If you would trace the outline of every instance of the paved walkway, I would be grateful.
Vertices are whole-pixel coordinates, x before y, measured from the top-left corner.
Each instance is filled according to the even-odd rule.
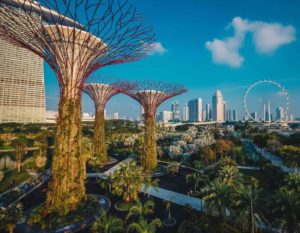
[[[278,167],[283,171],[287,173],[289,173],[300,172],[300,168],[290,168],[284,165],[284,164],[280,158],[281,157],[271,154],[268,150],[264,149],[261,149],[253,143],[252,143],[257,153],[258,153],[268,160],[272,162],[272,164]]]
[[[106,179],[117,170],[120,168],[121,164],[123,164],[133,159],[129,158],[126,158],[128,159],[122,160],[122,161],[118,163],[114,166],[107,170],[103,173],[87,173],[87,177],[91,178],[95,178]]]
[[[237,166],[239,169],[244,170],[261,170],[261,168],[259,167],[245,166]]]
[[[179,205],[184,206],[188,204],[193,208],[201,212],[201,208],[202,202],[199,198],[197,198],[168,190],[160,188],[156,188],[150,187],[146,190],[145,189],[145,185],[143,185],[140,192],[145,193],[151,195],[151,196],[166,200]],[[107,177],[119,169],[120,165],[133,159],[129,158],[122,161],[116,165],[109,169],[103,173],[89,173],[88,172],[87,177],[91,177],[103,179],[107,179]]]
[[[158,198],[169,201],[173,203],[177,204],[181,206],[191,205],[191,207],[199,211],[201,211],[202,210],[202,206],[203,204],[201,199],[191,196],[186,195],[168,190],[157,187],[156,188],[150,187],[146,190],[145,189],[145,185],[143,185],[141,191],[143,193],[145,193]]]

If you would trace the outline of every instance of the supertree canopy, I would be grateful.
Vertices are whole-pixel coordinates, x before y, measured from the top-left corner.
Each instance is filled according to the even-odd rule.
[[[134,61],[148,54],[152,47],[154,36],[151,28],[144,25],[141,18],[136,12],[135,8],[125,0],[0,0],[0,37],[20,47],[26,48],[42,57],[52,68],[56,75],[60,87],[59,114],[57,121],[56,141],[51,170],[52,174],[46,200],[45,213],[65,213],[76,208],[78,204],[85,196],[85,189],[84,182],[86,174],[85,169],[86,159],[81,152],[81,98],[83,85],[89,75],[99,68],[108,65]]]
[[[105,163],[108,159],[106,146],[105,141],[105,131],[104,122],[105,124],[104,113],[105,107],[108,101],[115,95],[121,92],[123,92],[134,87],[135,86],[127,82],[115,80],[111,78],[103,78],[100,82],[98,79],[98,83],[94,82],[96,79],[90,81],[84,85],[83,91],[89,95],[94,102],[95,106],[95,118],[94,129],[93,150],[93,154],[98,160],[99,158],[100,163]]]
[[[157,165],[156,135],[156,123],[155,121],[156,111],[159,105],[166,100],[170,98],[183,93],[187,91],[183,86],[175,84],[163,82],[155,81],[140,81],[142,82],[137,82],[135,88],[127,90],[126,89],[124,93],[128,95],[139,102],[144,109],[145,113],[144,118],[145,129],[144,144],[144,153],[142,157],[142,165],[146,171],[151,171],[155,169]]]

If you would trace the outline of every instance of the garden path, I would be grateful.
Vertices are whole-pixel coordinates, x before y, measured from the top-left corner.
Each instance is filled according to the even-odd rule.
[[[130,158],[126,158],[128,159],[122,160],[122,161],[118,163],[114,166],[102,173],[87,173],[87,177],[91,178],[95,178],[106,179],[117,170],[118,170],[121,165],[122,164],[131,160],[133,159]]]
[[[164,200],[169,201],[175,204],[182,206],[190,205],[193,208],[199,211],[203,210],[202,209],[203,203],[201,199],[191,196],[186,195],[157,187],[150,187],[145,190],[145,185],[143,185],[141,191],[142,192],[151,196],[159,198]]]
[[[146,191],[145,189],[145,185],[143,185],[141,191],[142,192],[161,199],[166,200],[179,205],[184,206],[189,204],[193,208],[199,211],[201,211],[202,205],[202,201],[198,198],[171,191],[169,190],[157,187],[149,187]],[[103,173],[88,173],[87,176],[96,178],[105,179],[111,174],[115,171],[119,169],[120,165],[133,159],[129,158],[122,161],[114,166]]]
[[[252,143],[257,153],[258,153],[262,156],[268,160],[272,162],[272,164],[278,167],[283,171],[287,173],[289,173],[300,172],[300,168],[290,168],[284,165],[283,161],[281,160],[279,156],[274,155],[271,153],[266,149],[265,148],[261,149],[253,143]]]

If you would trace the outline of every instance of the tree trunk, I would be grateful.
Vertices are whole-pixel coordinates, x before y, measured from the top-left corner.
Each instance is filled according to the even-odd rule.
[[[252,194],[250,194],[250,201],[251,215],[251,233],[255,233],[255,227],[254,218],[253,205],[252,198]]]
[[[145,128],[144,147],[144,154],[142,160],[142,164],[145,170],[148,171],[154,171],[157,165],[157,157],[156,138],[156,127],[155,114],[145,114]]]
[[[13,233],[14,231],[14,227],[13,226],[9,226],[8,229],[9,233]]]
[[[50,213],[56,213],[63,215],[70,211],[75,210],[77,206],[85,197],[85,185],[86,169],[85,171],[86,161],[85,157],[81,152],[81,93],[80,89],[71,91],[71,93],[62,88],[59,105],[59,115],[57,121],[57,125],[55,141],[55,146],[51,170],[52,174],[52,178],[49,183],[49,189],[47,195],[45,209],[45,214]]]
[[[16,161],[17,171],[20,172],[21,170],[21,154],[22,152],[18,149],[20,148],[17,148],[16,153]]]
[[[105,162],[108,160],[107,151],[105,140],[105,126],[104,111],[105,110],[96,108],[96,113],[94,127],[94,156],[98,157],[99,160],[104,163]]]

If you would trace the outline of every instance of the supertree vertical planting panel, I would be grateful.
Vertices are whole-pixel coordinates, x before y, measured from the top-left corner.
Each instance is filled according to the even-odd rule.
[[[135,8],[126,1],[118,0],[43,0],[36,1],[31,0],[0,0],[0,37],[18,46],[28,49],[43,58],[51,67],[55,73],[60,87],[59,114],[57,122],[56,140],[51,171],[52,175],[46,200],[45,213],[56,212],[62,214],[75,209],[80,201],[85,197],[85,189],[84,185],[86,160],[81,151],[81,98],[83,85],[87,77],[97,69],[107,65],[118,64],[137,60],[148,54],[154,37],[151,27],[145,26],[141,18],[136,12]]]
[[[146,171],[152,171],[156,168],[157,164],[156,136],[156,121],[155,117],[156,115],[156,111],[159,105],[166,100],[177,95],[184,93],[186,90],[183,86],[164,82],[152,81],[143,81],[141,82],[137,82],[135,88],[129,90],[125,90],[124,93],[128,95],[138,101],[144,109],[145,112],[144,117],[145,130],[144,141],[144,153],[142,157],[142,165]]]

